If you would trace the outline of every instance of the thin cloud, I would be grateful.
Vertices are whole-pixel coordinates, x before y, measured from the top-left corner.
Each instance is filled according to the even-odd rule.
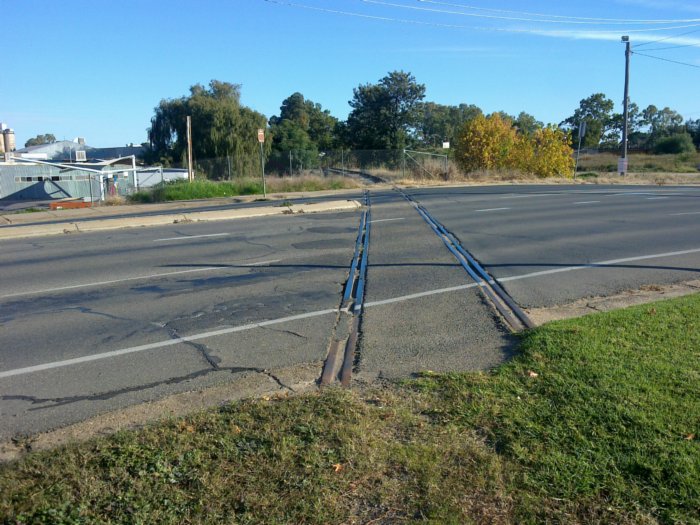
[[[588,31],[572,31],[532,30],[531,32],[540,36],[572,40],[620,41],[621,37],[624,32],[620,32],[620,34],[612,34],[608,32]],[[684,37],[672,37],[663,40],[663,45],[677,45],[700,46],[700,38]],[[648,34],[638,33],[640,34],[629,35],[633,43],[653,42],[659,40],[660,34]]]
[[[681,2],[670,0],[617,0],[618,4],[635,6],[654,9],[662,9],[667,12],[670,9],[695,13],[700,13],[700,6],[695,3],[691,4],[686,2]]]

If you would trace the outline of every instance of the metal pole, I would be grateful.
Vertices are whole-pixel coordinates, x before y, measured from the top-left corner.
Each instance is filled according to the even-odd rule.
[[[188,181],[191,182],[194,180],[194,175],[192,163],[192,143],[191,120],[191,116],[186,116],[187,136],[187,143],[188,165]]]
[[[230,155],[227,155],[228,173],[228,180],[231,180],[231,162]]]
[[[577,153],[575,165],[574,176],[574,180],[575,178],[576,180],[579,161],[581,145],[582,141],[583,131],[583,123],[579,123],[579,131],[578,133],[579,137]]]
[[[261,142],[260,141],[261,159],[262,180],[263,186],[263,195],[265,199],[266,197],[266,193],[265,174],[263,143]]]
[[[344,150],[345,149],[341,148],[341,159],[342,175],[345,176],[345,172],[344,157]]]
[[[139,187],[139,185],[136,168],[136,162],[135,155],[132,155],[132,166],[134,178],[134,186],[136,191],[138,191]]]
[[[403,152],[402,161],[402,178],[405,179],[406,161],[406,151],[404,148]]]
[[[626,175],[627,167],[628,143],[629,93],[630,58],[631,54],[631,46],[628,35],[621,38],[625,44],[625,76],[624,99],[623,103],[624,107],[623,116],[622,158],[624,163],[621,175]]]
[[[291,176],[293,175],[292,160],[292,152],[290,149],[289,154],[289,175]]]

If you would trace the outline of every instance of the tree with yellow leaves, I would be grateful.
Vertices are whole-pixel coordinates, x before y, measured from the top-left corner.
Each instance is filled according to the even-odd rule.
[[[455,155],[457,163],[466,171],[515,169],[542,177],[563,176],[571,176],[573,171],[573,158],[569,135],[553,126],[538,129],[529,135],[518,133],[511,120],[497,113],[487,116],[481,115],[466,123],[458,137],[455,147]]]

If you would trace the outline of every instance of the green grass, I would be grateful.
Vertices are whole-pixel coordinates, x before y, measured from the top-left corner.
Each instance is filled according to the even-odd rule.
[[[258,178],[242,178],[221,182],[197,179],[191,183],[184,181],[169,183],[151,190],[141,191],[130,196],[130,201],[141,203],[201,199],[263,194],[262,180]],[[341,177],[326,177],[307,175],[298,177],[270,177],[266,179],[266,188],[268,193],[312,191],[352,188],[357,187],[356,183],[350,179]]]
[[[363,523],[547,523],[700,523],[700,295],[550,324],[522,335],[519,356],[490,373],[426,374],[405,383],[352,391],[328,389],[319,394],[237,403],[214,410],[50,452],[36,453],[0,468],[0,517],[7,523]]]

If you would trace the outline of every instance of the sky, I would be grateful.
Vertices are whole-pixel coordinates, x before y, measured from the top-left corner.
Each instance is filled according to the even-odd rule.
[[[377,82],[392,70],[409,71],[426,89],[426,100],[444,104],[474,103],[486,112],[502,111],[516,115],[524,110],[545,123],[559,123],[573,113],[581,99],[602,91],[621,109],[624,84],[624,47],[619,37],[629,34],[632,46],[630,98],[640,106],[672,107],[686,118],[700,119],[700,1],[689,0],[399,0],[0,0],[0,23],[4,53],[0,77],[0,120],[15,130],[18,145],[39,134],[52,133],[60,140],[84,137],[90,146],[107,147],[146,141],[149,123],[160,100],[185,96],[193,84],[207,84],[213,79],[240,84],[243,104],[270,117],[278,114],[282,100],[297,91],[341,119],[347,118],[355,86]]]

